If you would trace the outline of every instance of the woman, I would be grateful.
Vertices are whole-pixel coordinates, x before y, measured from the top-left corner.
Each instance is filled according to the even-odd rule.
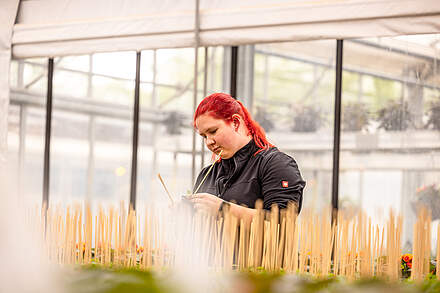
[[[192,195],[190,199],[194,204],[196,208],[203,208],[215,212],[219,211],[227,204],[231,213],[240,218],[250,218],[256,213],[255,202],[259,199],[263,200],[263,209],[270,209],[273,204],[277,204],[279,208],[286,208],[289,202],[296,203],[299,212],[302,202],[302,195],[305,182],[302,178],[295,160],[269,143],[261,126],[251,118],[250,114],[241,102],[224,93],[215,93],[202,100],[194,115],[194,127],[203,138],[208,149],[218,156],[221,152],[221,160],[215,164],[207,176],[209,167],[204,168],[198,176],[195,186],[199,186],[205,176],[205,180],[198,190],[197,194]]]

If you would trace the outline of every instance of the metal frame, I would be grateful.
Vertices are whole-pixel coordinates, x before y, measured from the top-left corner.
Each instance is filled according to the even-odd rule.
[[[361,70],[354,68],[348,67],[344,67],[344,71],[352,73],[374,77],[386,80],[400,82],[403,84],[420,85],[429,89],[440,90],[440,87],[433,84],[429,84],[421,82],[417,79],[399,78],[394,77],[383,74],[376,73],[365,70]],[[303,58],[295,57],[283,54],[262,50],[255,50],[255,54],[256,53],[262,54],[266,56],[272,56],[294,61],[296,61],[313,65],[316,65],[328,68],[332,68],[335,66],[330,63],[330,64],[319,61]]]
[[[87,166],[87,191],[86,198],[90,201],[93,195],[93,187],[95,167],[95,128],[96,120],[94,115],[89,115],[88,118],[89,121],[88,126],[88,143],[89,141],[88,150],[89,152]],[[93,99],[93,89],[92,84],[93,76],[92,71],[93,73],[93,56],[92,53],[89,57],[89,74],[87,74],[88,81],[87,96]]]
[[[195,112],[197,105],[198,83],[198,52],[200,41],[200,35],[199,37],[200,29],[200,21],[199,0],[195,0],[195,13],[194,36],[195,40],[194,49],[194,66],[193,89],[193,113]],[[192,133],[192,157],[191,182],[195,185],[196,173],[195,175],[196,165],[196,134],[194,130]]]
[[[234,98],[236,98],[237,92],[237,81],[238,61],[238,46],[232,46],[231,49],[231,62],[230,81],[230,95]]]
[[[139,100],[140,88],[139,90],[140,84],[140,72],[141,52],[136,52],[136,67],[135,90],[134,102],[133,117],[133,126],[132,149],[131,174],[130,197],[130,206],[133,210],[137,210],[136,209],[137,171],[137,159],[138,147],[139,125],[139,120],[140,104]]]
[[[342,85],[342,81],[343,49],[343,40],[337,40],[336,57],[336,69],[335,92],[334,119],[334,131],[333,154],[332,183],[332,202],[333,214],[332,212],[333,222],[335,219],[335,213],[338,209],[339,193],[339,167],[340,145],[341,116]]]
[[[27,105],[18,105],[20,110],[19,123],[19,153],[18,160],[19,164],[18,169],[18,195],[20,202],[23,198],[23,177],[25,157],[26,139],[27,110]],[[24,64],[22,60],[18,60],[17,81],[17,87],[23,87]]]
[[[60,70],[71,73],[75,73],[89,76],[107,78],[118,81],[125,81],[132,82],[134,79],[128,78],[115,76],[107,74],[97,73],[93,72],[89,70],[88,72],[81,70],[63,67],[64,66],[57,66],[57,70]],[[183,86],[156,82],[152,81],[141,80],[140,83],[143,84],[149,84],[168,88],[177,90],[181,90]],[[42,64],[24,59],[16,59],[23,64],[21,65],[27,64],[39,67],[47,68],[47,65]],[[25,87],[28,88],[29,86],[29,82]],[[37,78],[41,78],[45,76],[40,76]],[[93,56],[92,52],[89,56]],[[56,63],[60,62],[58,59]],[[39,80],[35,80],[35,82],[37,81]]]
[[[18,164],[19,164],[18,169],[18,195],[20,202],[23,198],[23,190],[24,190],[23,186],[24,180],[23,181],[25,166],[24,168],[25,160],[26,138],[27,111],[27,105],[19,105],[20,112],[19,113],[19,144],[18,149],[19,147]]]
[[[208,56],[209,50],[208,52],[208,47],[205,47],[204,50],[204,69],[203,88],[203,97],[206,97],[207,95],[208,72],[208,67],[209,63]],[[200,167],[201,169],[204,167],[205,161],[205,144],[204,139],[201,139],[201,156]]]
[[[53,87],[53,80],[54,62],[54,58],[48,58],[48,69],[47,90],[46,113],[45,137],[44,158],[44,164],[43,187],[43,192],[42,207],[47,210],[49,201],[50,173],[50,153],[51,131],[52,109]]]

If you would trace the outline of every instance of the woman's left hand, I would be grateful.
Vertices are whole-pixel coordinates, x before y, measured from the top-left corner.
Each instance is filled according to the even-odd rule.
[[[213,214],[217,213],[223,200],[220,198],[214,195],[207,193],[198,193],[189,197],[190,200],[194,203],[194,207],[198,210],[200,209],[205,210]]]

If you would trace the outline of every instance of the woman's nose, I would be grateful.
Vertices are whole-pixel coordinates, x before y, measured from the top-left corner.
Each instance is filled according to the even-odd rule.
[[[206,144],[207,146],[211,145],[215,143],[214,139],[211,137],[207,137],[206,140]]]

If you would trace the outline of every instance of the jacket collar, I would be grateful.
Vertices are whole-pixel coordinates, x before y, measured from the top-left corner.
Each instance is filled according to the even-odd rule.
[[[227,159],[222,159],[222,163],[229,165],[234,163],[238,165],[243,162],[248,160],[254,153],[258,151],[259,148],[256,145],[253,139],[251,139],[250,142],[237,151],[231,158]]]

